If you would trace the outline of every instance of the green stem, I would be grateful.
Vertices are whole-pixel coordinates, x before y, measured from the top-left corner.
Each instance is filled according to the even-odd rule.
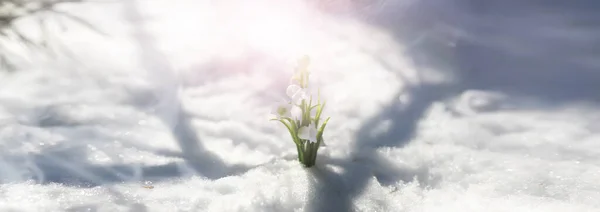
[[[301,163],[304,163],[305,159],[304,154],[304,150],[302,148],[301,144],[297,144],[296,147],[297,145],[298,158]]]
[[[317,164],[316,163],[317,154],[318,150],[318,146],[317,143],[313,143],[313,151],[312,149],[313,155],[313,159],[312,157],[313,165]]]
[[[311,167],[315,165],[316,163],[317,153],[318,147],[316,143],[311,143],[307,142],[306,144],[305,142],[306,147],[304,151],[304,159],[303,164],[307,167]]]
[[[308,141],[305,145],[307,145],[305,149],[305,154],[307,155],[307,159],[304,164],[306,167],[310,167],[311,165],[312,152],[310,151],[311,147],[311,145]]]

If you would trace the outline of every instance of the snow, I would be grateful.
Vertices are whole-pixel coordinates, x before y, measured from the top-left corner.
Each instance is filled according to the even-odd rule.
[[[84,17],[108,35],[100,35],[71,22],[66,32],[55,24],[55,41],[71,53],[50,58],[11,46],[21,70],[11,73],[0,72],[0,211],[541,211],[598,211],[600,194],[600,136],[598,100],[599,83],[598,63],[590,59],[594,52],[591,26],[569,25],[570,21],[593,17],[574,6],[564,6],[560,15],[549,5],[526,3],[469,4],[465,1],[386,1],[377,7],[352,6],[348,0],[318,7],[299,1],[234,1],[146,0],[65,5],[65,9]],[[269,110],[284,93],[295,60],[305,54],[312,56],[313,86],[318,86],[328,105],[324,115],[332,117],[324,136],[328,146],[320,150],[316,167],[304,168],[297,162],[295,148],[282,125],[268,121]],[[36,34],[33,20],[23,19],[18,24],[24,30]],[[50,23],[58,21],[56,17],[47,17]]]

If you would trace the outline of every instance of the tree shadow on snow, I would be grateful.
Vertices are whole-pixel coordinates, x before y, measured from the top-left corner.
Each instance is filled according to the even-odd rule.
[[[416,132],[417,125],[431,104],[448,97],[458,92],[447,85],[419,85],[409,90],[411,95],[414,95],[412,101],[407,103],[400,102],[398,96],[406,91],[399,92],[388,106],[384,107],[381,112],[366,121],[354,136],[355,140],[351,149],[351,157],[345,160],[321,157],[316,166],[308,171],[308,176],[311,188],[318,189],[309,193],[309,211],[358,211],[353,201],[364,193],[371,183],[376,183],[382,186],[393,186],[400,181],[406,183],[416,180],[422,188],[436,187],[442,176],[432,175],[428,167],[412,167],[399,164],[380,155],[376,151],[383,147],[403,147],[412,139]],[[373,133],[381,122],[390,123],[386,131]],[[334,171],[332,167],[339,167],[342,171]]]
[[[220,157],[205,149],[190,122],[190,118],[182,114],[172,132],[181,152],[168,151],[140,146],[130,145],[138,150],[147,151],[153,154],[184,159],[183,161],[157,165],[122,164],[108,165],[101,165],[90,162],[85,145],[50,148],[45,150],[38,154],[30,155],[36,168],[40,171],[43,178],[41,183],[58,183],[66,185],[90,187],[125,182],[157,181],[196,174],[209,179],[216,179],[245,172],[252,167],[240,165],[229,165],[224,163]],[[69,138],[74,141],[64,141],[68,144],[79,143],[85,143],[85,137],[78,137]],[[95,139],[110,141],[117,139],[106,136]]]
[[[418,181],[420,186],[424,188],[428,188],[435,187],[441,178],[431,176],[427,167],[409,167],[399,166],[386,158],[378,156],[371,152],[365,152],[366,157],[350,160],[321,157],[317,164],[306,171],[309,184],[309,188],[307,196],[306,211],[320,212],[331,211],[360,211],[357,205],[354,203],[356,199],[365,194],[369,186],[392,186],[399,181],[406,182]],[[382,201],[381,205],[375,206],[382,210],[386,207]],[[389,192],[396,192],[392,190]]]
[[[399,42],[412,44],[409,56],[425,65],[434,64],[441,59],[433,50],[439,49],[442,45],[447,45],[451,55],[451,67],[433,67],[445,72],[450,72],[458,78],[457,85],[465,89],[475,89],[500,92],[509,95],[522,97],[542,101],[550,105],[582,101],[597,104],[600,99],[598,92],[600,88],[600,61],[594,59],[600,52],[599,24],[600,16],[596,12],[600,5],[597,1],[585,0],[570,4],[559,1],[510,1],[494,0],[485,2],[473,0],[427,0],[415,2],[407,6],[400,2],[390,1],[370,22],[391,32]]]
[[[451,1],[427,0],[414,2],[407,7],[403,1],[388,1],[383,9],[368,20],[371,24],[382,27],[392,33],[397,41],[409,45],[410,49],[405,55],[416,63],[418,68],[426,68],[446,73],[455,79],[451,83],[441,84],[428,83],[411,86],[393,96],[391,103],[374,116],[367,120],[357,132],[352,150],[353,156],[347,161],[333,161],[325,158],[320,162],[339,166],[344,170],[341,174],[319,164],[309,174],[313,188],[319,189],[309,200],[313,206],[309,211],[356,211],[353,200],[363,193],[372,180],[384,186],[393,185],[399,181],[408,182],[416,178],[422,187],[434,187],[441,177],[429,174],[428,166],[415,169],[400,167],[387,159],[376,154],[377,149],[384,147],[404,147],[416,133],[416,126],[432,103],[454,97],[468,90],[480,90],[498,92],[511,96],[536,100],[552,106],[582,101],[596,105],[600,100],[600,62],[592,59],[600,52],[599,25],[591,25],[600,22],[600,15],[596,15],[593,8],[599,8],[600,4],[589,1],[576,4],[568,4],[555,1],[544,1],[532,2],[455,0]],[[373,133],[374,129],[385,121],[390,124],[385,132]],[[400,102],[398,97],[407,91],[411,98],[409,103]],[[377,53],[372,53],[373,57],[378,57]]]
[[[88,161],[85,146],[78,146],[48,149],[38,154],[30,155],[38,170],[44,176],[43,183],[58,183],[68,185],[90,187],[123,182],[151,180],[160,180],[196,174],[209,179],[216,179],[245,172],[253,167],[242,165],[228,165],[219,156],[205,148],[192,122],[194,117],[185,110],[178,99],[177,80],[166,58],[156,46],[156,42],[152,35],[143,28],[144,20],[137,8],[135,0],[124,1],[125,17],[133,26],[133,35],[140,53],[140,61],[143,67],[154,77],[161,88],[158,92],[163,92],[165,99],[158,99],[163,103],[154,109],[155,115],[161,119],[165,126],[171,127],[171,134],[181,151],[177,152],[162,150],[131,144],[132,147],[158,155],[183,159],[183,162],[176,162],[160,165],[140,165],[132,164],[98,165]],[[68,143],[81,143],[85,141],[86,137],[73,136],[65,134],[66,138],[75,142],[65,142]],[[67,124],[62,125],[60,120],[55,120],[56,123],[41,127],[72,127]],[[134,103],[134,107],[142,111],[147,111],[149,105]],[[105,135],[97,135],[101,139],[108,141],[121,139]]]
[[[217,179],[222,177],[247,171],[250,167],[242,165],[235,165],[229,166],[217,155],[206,149],[197,134],[196,130],[192,124],[192,116],[184,110],[178,97],[178,87],[180,83],[166,58],[167,58],[157,46],[157,42],[151,32],[147,32],[144,28],[144,19],[138,9],[137,0],[129,0],[126,4],[126,17],[134,28],[134,34],[140,53],[140,60],[142,64],[155,78],[159,80],[158,83],[173,84],[167,86],[168,93],[164,96],[172,97],[165,100],[167,105],[173,104],[179,107],[166,106],[168,116],[175,110],[175,122],[172,130],[172,134],[181,150],[182,156],[189,165],[198,173],[205,177],[212,179]],[[169,117],[162,116],[165,123],[168,127],[170,123]],[[171,78],[171,80],[162,81],[162,80]]]

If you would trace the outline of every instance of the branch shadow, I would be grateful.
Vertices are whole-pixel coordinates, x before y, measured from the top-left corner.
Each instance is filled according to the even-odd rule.
[[[422,188],[426,189],[437,186],[443,176],[432,175],[428,167],[411,167],[400,165],[393,161],[376,153],[379,148],[390,147],[402,148],[411,141],[417,130],[417,125],[427,110],[434,102],[443,100],[460,91],[450,85],[422,84],[397,93],[393,101],[376,115],[365,121],[363,125],[355,134],[350,158],[344,159],[320,158],[316,167],[308,171],[308,177],[311,183],[309,187],[317,189],[309,199],[309,211],[358,211],[353,201],[364,193],[371,182],[375,182],[382,186],[394,186],[399,182],[411,182],[416,180]],[[414,97],[410,103],[402,103],[397,96],[408,91]],[[389,123],[388,129],[383,132],[373,133],[381,122]],[[336,172],[325,165],[332,165],[343,169],[342,173]]]
[[[251,166],[241,165],[237,164],[233,165],[228,165],[217,155],[206,149],[197,135],[195,130],[192,126],[190,116],[180,112],[179,121],[172,133],[176,138],[177,143],[182,151],[182,155],[187,164],[191,165],[196,172],[201,174],[201,175],[210,179],[216,179],[231,175],[243,173],[252,168]]]
[[[417,125],[426,111],[432,103],[442,100],[455,94],[461,91],[456,89],[452,85],[423,84],[411,87],[396,94],[391,102],[386,106],[376,115],[365,121],[356,133],[355,136],[356,141],[351,149],[361,151],[365,149],[374,149],[384,147],[403,147],[408,141],[412,139],[415,133]],[[399,95],[407,93],[413,98],[407,103],[400,101]],[[378,132],[377,129],[383,122],[389,123],[385,132]]]
[[[394,186],[400,181],[407,183],[417,181],[423,190],[436,187],[441,180],[441,176],[432,176],[428,167],[415,167],[400,166],[386,158],[378,155],[368,150],[355,158],[350,160],[321,157],[317,164],[306,171],[307,176],[309,183],[308,188],[307,201],[305,211],[317,212],[334,211],[361,211],[354,202],[358,198],[366,192],[369,186]],[[382,202],[375,207],[381,209],[386,207],[385,203]]]
[[[192,175],[199,175],[212,180],[245,172],[255,166],[228,164],[218,155],[206,148],[198,135],[198,130],[192,123],[195,117],[187,112],[178,98],[177,82],[166,58],[156,46],[156,39],[143,28],[144,20],[137,8],[136,1],[128,0],[123,3],[126,20],[134,27],[134,36],[137,47],[140,51],[140,58],[143,68],[147,70],[159,80],[159,92],[165,93],[157,97],[159,105],[149,109],[146,100],[131,103],[135,109],[144,112],[149,112],[159,118],[166,127],[170,128],[170,132],[181,152],[176,152],[146,147],[142,145],[137,146],[133,140],[130,145],[120,137],[93,133],[94,139],[110,141],[118,140],[129,146],[157,155],[174,158],[181,158],[184,162],[175,162],[159,165],[124,164],[102,165],[89,161],[85,145],[86,135],[81,135],[68,133],[60,134],[66,138],[65,143],[79,145],[44,149],[39,153],[28,156],[32,161],[35,168],[40,174],[38,181],[43,184],[56,183],[68,186],[91,187],[127,182],[133,182],[149,180],[156,181]],[[52,117],[58,114],[41,114],[37,127],[49,129],[54,128],[95,127],[94,123],[77,123],[76,127],[62,116]]]
[[[356,193],[355,189],[346,190],[345,181],[344,177],[326,167],[322,166],[320,164],[306,170],[306,174],[309,182],[309,187],[307,200],[305,211],[317,212],[340,211],[351,212],[356,211],[351,198],[349,195]],[[356,172],[351,174],[357,174]]]
[[[166,58],[167,58],[157,46],[157,42],[151,33],[146,31],[143,27],[145,22],[143,17],[138,10],[137,0],[129,0],[125,3],[126,18],[135,28],[134,34],[138,47],[141,51],[140,60],[145,68],[161,81],[158,83],[164,83],[163,79],[172,78],[165,83],[173,83],[172,87],[167,89],[166,100],[162,100],[166,108],[162,108],[166,114],[161,116],[166,126],[171,126],[172,122],[168,116],[172,115],[175,110],[175,120],[172,133],[176,141],[182,152],[182,158],[198,173],[205,177],[212,179],[217,179],[222,177],[247,171],[251,167],[240,165],[234,165],[230,167],[217,155],[206,149],[193,126],[191,116],[184,109],[178,97],[178,87],[180,83],[177,79]]]
[[[174,162],[158,165],[121,164],[109,165],[99,165],[89,161],[85,145],[48,148],[37,154],[29,155],[34,165],[39,171],[42,179],[38,179],[42,184],[57,183],[69,186],[90,187],[126,182],[159,181],[189,175],[191,171],[209,179],[216,179],[240,173],[247,171],[250,167],[239,165],[227,165],[218,156],[204,148],[199,140],[195,135],[188,118],[181,118],[180,124],[175,127],[173,134],[182,152],[176,152],[145,148],[145,150],[157,155],[182,158],[184,162]],[[80,143],[82,138],[72,137],[73,141],[64,141],[69,144]],[[102,136],[101,140],[116,140],[108,136]]]
[[[428,45],[447,45],[451,47],[451,66],[438,70],[453,73],[463,88],[495,91],[514,96],[523,97],[555,105],[580,101],[596,104],[600,103],[600,97],[597,93],[600,88],[600,62],[594,59],[600,51],[599,28],[600,16],[593,11],[600,5],[596,2],[586,0],[571,4],[558,1],[536,1],[518,2],[495,0],[490,1],[456,0],[447,1],[435,0],[424,0],[406,6],[396,2],[391,2],[378,14],[367,22],[388,30],[400,42],[414,45],[410,57],[423,57],[423,64],[432,65],[441,59]]]
[[[322,188],[321,193],[330,193],[338,187],[326,184],[348,179],[353,180],[345,194],[334,197],[319,195],[312,199],[313,211],[353,211],[352,200],[362,194],[373,177],[381,186],[392,185],[400,181],[409,182],[416,178],[421,186],[435,187],[443,176],[432,176],[426,166],[416,170],[396,165],[393,161],[377,155],[377,149],[388,147],[402,148],[409,143],[417,132],[418,123],[432,103],[454,97],[468,90],[480,90],[497,92],[515,97],[521,97],[545,103],[551,106],[579,102],[600,104],[600,62],[591,59],[600,52],[599,25],[589,25],[594,22],[600,22],[600,16],[591,9],[600,5],[589,1],[576,4],[542,1],[516,2],[511,1],[427,0],[413,2],[409,7],[400,1],[390,1],[376,14],[364,21],[388,30],[399,43],[407,44],[410,48],[405,56],[412,59],[418,67],[443,72],[457,80],[444,84],[426,84],[414,85],[406,90],[397,92],[392,98],[391,103],[374,116],[366,121],[356,133],[351,158],[337,163],[345,172],[337,174],[323,167],[316,167],[322,174],[309,173],[309,178],[320,179],[311,181],[316,188]],[[387,131],[373,135],[374,128],[385,122],[390,123]],[[408,92],[413,100],[406,104],[397,99],[404,92]],[[332,201],[339,203],[336,207],[326,205]],[[357,162],[368,165],[358,167]],[[376,52],[372,57],[379,57]],[[323,160],[331,164],[335,162]]]

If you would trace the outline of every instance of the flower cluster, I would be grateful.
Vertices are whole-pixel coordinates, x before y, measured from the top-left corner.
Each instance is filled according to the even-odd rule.
[[[310,92],[308,84],[309,77],[308,66],[310,62],[309,58],[305,56],[299,61],[293,77],[290,84],[287,88],[286,93],[288,97],[287,101],[279,104],[271,112],[277,117],[273,119],[280,122],[287,128],[297,148],[299,161],[307,167],[315,166],[318,148],[325,145],[323,138],[323,133],[329,118],[321,123],[321,116],[325,103],[320,101],[320,95],[317,94],[316,103]]]

